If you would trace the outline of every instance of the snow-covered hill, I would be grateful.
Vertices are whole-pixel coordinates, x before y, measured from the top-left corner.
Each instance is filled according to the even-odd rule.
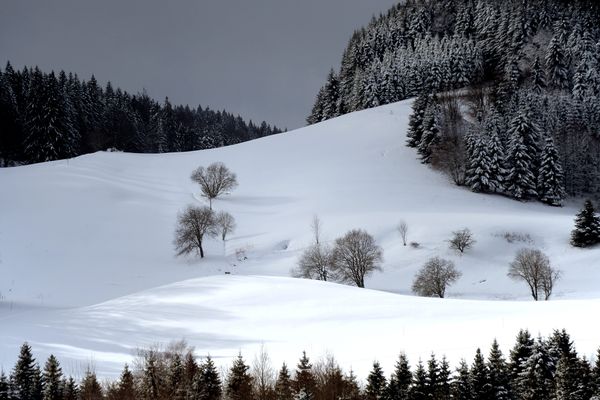
[[[130,348],[184,337],[202,352],[210,351],[214,357],[229,357],[240,349],[252,354],[261,341],[291,362],[304,348],[317,357],[327,349],[360,372],[367,370],[374,356],[390,366],[400,349],[425,357],[432,350],[458,357],[478,344],[485,346],[495,337],[512,339],[520,326],[544,333],[551,327],[565,327],[573,333],[581,350],[591,353],[596,345],[585,333],[594,331],[586,317],[598,305],[600,273],[599,250],[572,249],[567,243],[579,202],[559,209],[533,203],[524,204],[497,196],[478,195],[453,186],[442,176],[420,164],[413,151],[404,146],[410,102],[403,102],[348,115],[303,129],[226,148],[200,152],[154,155],[98,153],[69,160],[0,170],[0,365],[11,366],[19,343],[26,339],[45,354],[52,351],[74,363],[94,360],[99,371],[110,372],[130,356]],[[384,250],[384,271],[367,279],[366,287],[390,292],[386,293],[292,279],[272,278],[289,276],[301,250],[311,242],[310,221],[315,213],[322,219],[325,239],[332,240],[353,228],[364,228],[374,235]],[[175,258],[172,243],[177,212],[189,204],[204,202],[189,176],[193,168],[221,160],[237,173],[240,186],[229,196],[215,202],[213,207],[231,212],[238,221],[238,230],[225,245],[216,239],[208,243],[206,260]],[[523,245],[541,248],[563,273],[550,304],[531,303],[525,286],[506,277],[509,262]],[[409,295],[413,275],[429,257],[436,255],[454,260],[463,275],[447,296],[464,300],[431,300],[393,294]],[[449,250],[446,241],[454,230],[469,227],[478,239],[474,249],[461,257]],[[421,243],[421,248],[403,247],[395,228],[401,218],[409,223],[409,240]],[[529,234],[531,242],[507,242],[504,233]],[[368,335],[377,345],[352,352]],[[237,261],[238,250],[244,250],[247,260]],[[439,331],[453,332],[443,341]],[[465,328],[479,334],[465,336]]]

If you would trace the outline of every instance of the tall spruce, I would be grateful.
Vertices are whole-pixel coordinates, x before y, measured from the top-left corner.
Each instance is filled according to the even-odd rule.
[[[384,373],[378,361],[373,363],[373,368],[369,374],[367,381],[367,385],[365,389],[365,396],[366,400],[385,400],[386,398],[387,381],[385,377]]]
[[[248,371],[250,367],[246,365],[243,358],[240,353],[234,361],[230,369],[227,379],[225,394],[229,400],[250,400],[254,399],[253,386],[253,380]]]
[[[43,390],[41,373],[35,359],[32,354],[31,347],[25,342],[21,347],[19,356],[16,364],[10,376],[11,396],[20,400],[41,400],[43,397]]]
[[[45,365],[43,373],[43,384],[44,388],[43,395],[43,400],[61,400],[63,397],[63,376],[61,368],[58,361],[54,355],[50,355]]]
[[[284,363],[278,374],[277,379],[275,385],[275,400],[293,400],[293,393],[292,382],[290,374],[287,365]]]
[[[541,154],[541,163],[538,178],[537,190],[539,200],[553,206],[561,206],[566,196],[563,179],[563,172],[559,155],[557,150],[551,137],[547,136],[545,140],[545,144]]]
[[[600,218],[597,214],[593,204],[590,200],[586,200],[583,208],[577,215],[575,221],[575,227],[571,234],[571,244],[576,247],[588,247],[600,243]]]
[[[412,375],[407,356],[403,353],[401,353],[396,363],[395,368],[388,385],[388,400],[408,400],[409,398],[410,388],[412,380]]]
[[[294,393],[297,400],[311,400],[315,398],[316,380],[312,369],[312,365],[304,350],[297,367],[294,381],[293,382]]]

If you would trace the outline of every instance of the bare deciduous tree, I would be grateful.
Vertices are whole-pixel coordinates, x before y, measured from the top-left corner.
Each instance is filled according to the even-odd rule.
[[[401,236],[403,243],[404,246],[408,245],[407,244],[407,240],[408,224],[403,220],[398,224],[397,229]]]
[[[193,172],[191,176],[192,180],[200,185],[203,196],[207,197],[209,201],[209,206],[212,210],[212,200],[228,191],[232,190],[238,185],[236,175],[232,172],[221,162],[216,162],[211,164],[206,168],[200,167]]]
[[[333,255],[335,270],[339,279],[344,282],[356,284],[356,286],[363,288],[365,277],[376,270],[381,270],[381,264],[383,261],[383,251],[376,243],[374,238],[364,230],[352,230],[342,237],[337,239],[333,251]]]
[[[313,244],[305,250],[301,256],[298,263],[298,270],[295,275],[302,278],[322,280],[324,281],[335,280],[333,257],[333,253],[330,247],[324,244]]]
[[[183,255],[195,251],[199,253],[202,259],[204,257],[203,242],[205,236],[213,236],[216,234],[215,227],[215,219],[214,212],[208,207],[188,206],[178,217],[178,226],[176,230],[174,244],[178,255]]]
[[[259,352],[253,360],[251,372],[253,378],[256,394],[256,400],[268,400],[273,398],[276,375],[275,370],[273,369],[270,357],[263,344],[260,348]]]
[[[471,231],[467,228],[461,230],[453,232],[453,236],[448,242],[451,249],[459,251],[460,253],[464,253],[464,251],[471,248],[476,242]]]
[[[306,249],[301,256],[298,263],[298,270],[294,272],[294,275],[301,278],[314,279],[326,281],[335,279],[333,268],[333,255],[331,247],[326,244],[321,243],[321,239],[322,223],[318,216],[315,215],[311,223],[311,228],[314,240],[313,244]]]
[[[560,278],[560,272],[551,267],[549,258],[538,249],[526,248],[519,250],[514,260],[510,265],[508,276],[516,280],[521,280],[526,282],[530,289],[531,294],[535,301],[539,300],[540,295],[540,291],[543,292],[544,300],[548,300],[552,293],[555,283]]]
[[[215,226],[218,233],[222,240],[225,241],[228,234],[233,233],[236,227],[236,223],[234,217],[230,214],[223,211],[219,211],[215,216]]]
[[[438,257],[434,257],[427,262],[417,275],[412,286],[412,291],[421,296],[444,298],[447,287],[458,280],[462,274],[456,270],[453,262]]]

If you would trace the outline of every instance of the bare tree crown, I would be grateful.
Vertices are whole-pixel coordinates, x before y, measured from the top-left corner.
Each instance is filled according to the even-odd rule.
[[[457,281],[462,274],[456,270],[453,262],[438,257],[434,257],[428,261],[418,273],[412,285],[412,291],[420,296],[444,298],[447,287]]]
[[[359,287],[364,287],[364,280],[366,276],[377,270],[381,270],[381,265],[383,261],[383,251],[376,243],[374,238],[364,230],[352,230],[342,237],[337,239],[333,251],[333,255],[335,270],[339,277],[342,281],[355,284]]]
[[[538,249],[525,248],[518,251],[514,261],[510,265],[508,276],[514,279],[523,281],[528,285],[531,294],[535,301],[540,300],[540,292],[543,293],[544,300],[548,300],[552,293],[554,286],[560,275],[561,272],[551,267],[549,258]]]
[[[451,249],[459,251],[462,255],[466,250],[471,248],[476,242],[471,231],[467,228],[461,230],[453,232],[453,236],[448,242]]]
[[[236,227],[236,223],[234,217],[230,214],[224,211],[219,211],[215,216],[215,227],[222,240],[225,241],[227,236],[235,231]]]
[[[213,236],[216,234],[215,225],[215,219],[214,212],[208,207],[188,206],[178,217],[178,225],[175,234],[174,244],[178,255],[182,255],[197,251],[203,259],[204,256],[203,243],[205,236]]]
[[[206,167],[200,167],[193,172],[191,176],[192,180],[200,185],[203,195],[209,199],[211,209],[212,207],[212,200],[233,189],[238,185],[236,174],[232,173],[222,162],[216,162]]]
[[[397,227],[397,229],[398,231],[401,236],[403,243],[404,247],[405,246],[407,245],[407,241],[408,225],[405,221],[401,220]]]

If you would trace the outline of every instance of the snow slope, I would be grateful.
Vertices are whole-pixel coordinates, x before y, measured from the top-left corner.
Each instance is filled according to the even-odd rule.
[[[512,339],[518,328],[525,325],[544,334],[553,323],[581,334],[577,344],[591,353],[594,346],[583,333],[589,326],[582,313],[598,306],[599,250],[572,249],[567,243],[578,203],[558,209],[532,203],[521,203],[497,196],[478,195],[453,186],[442,176],[420,164],[413,151],[404,146],[410,102],[403,102],[356,113],[303,129],[226,148],[198,152],[155,155],[98,153],[63,161],[0,170],[0,364],[12,365],[18,344],[27,339],[46,351],[53,351],[75,363],[97,360],[99,370],[109,371],[129,357],[131,347],[186,337],[202,352],[209,351],[216,357],[229,357],[239,349],[251,350],[262,341],[294,360],[302,349],[335,350],[336,356],[359,371],[367,370],[374,356],[389,364],[400,348],[425,357],[432,350],[451,355],[472,347],[476,340],[469,335],[452,336],[452,340],[428,340],[428,328],[437,323],[441,330],[472,326],[485,347],[495,336]],[[328,284],[273,277],[289,276],[301,250],[311,242],[310,221],[315,213],[323,220],[325,238],[331,241],[351,228],[363,228],[373,234],[385,251],[384,271],[367,279],[367,287],[394,293],[383,293]],[[189,176],[193,168],[221,160],[237,173],[240,186],[229,196],[215,202],[213,207],[231,212],[238,221],[238,230],[225,244],[215,239],[207,245],[208,258],[174,258],[172,240],[177,212],[188,204],[205,203]],[[508,263],[521,246],[540,247],[563,272],[552,303],[532,304],[525,286],[506,277]],[[466,299],[441,301],[408,297],[412,278],[426,259],[436,254],[453,260],[464,275],[449,291],[448,297]],[[453,230],[469,227],[478,239],[474,249],[461,257],[448,250],[446,241]],[[355,355],[349,353],[365,335],[365,329],[377,331],[377,346]],[[401,218],[409,223],[409,240],[421,243],[421,248],[404,247],[394,227]],[[502,236],[506,232],[529,234],[533,243],[508,243]],[[341,342],[334,333],[350,326],[349,336]],[[235,253],[243,249],[248,259],[238,262]],[[237,276],[216,277],[227,271]],[[355,316],[351,310],[364,302]]]

